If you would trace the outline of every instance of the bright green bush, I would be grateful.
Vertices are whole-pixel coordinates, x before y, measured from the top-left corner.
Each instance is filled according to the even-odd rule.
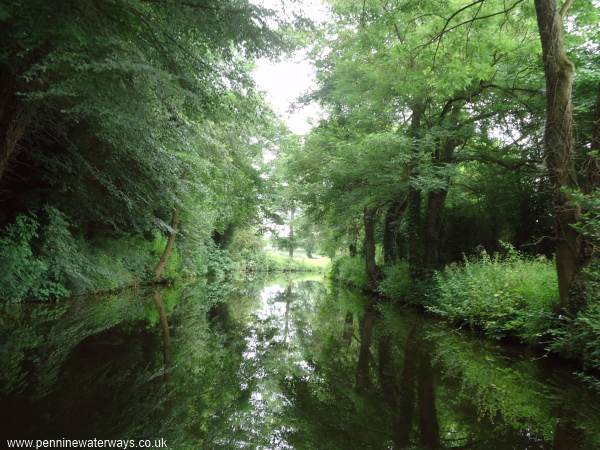
[[[553,263],[541,257],[528,258],[509,248],[508,254],[503,257],[497,254],[491,257],[485,251],[475,260],[465,260],[464,265],[451,265],[441,272],[436,273],[434,277],[436,285],[428,309],[451,320],[484,330],[487,335],[497,338],[509,335],[515,336],[527,342],[540,342],[553,324],[553,308],[558,298],[558,291],[556,271]]]
[[[347,285],[359,288],[366,288],[368,285],[368,281],[365,268],[365,264],[362,258],[358,257],[343,256],[334,260],[330,273],[331,278]]]
[[[385,267],[383,268],[384,276],[378,287],[379,293],[390,299],[400,299],[405,301],[410,292],[411,282],[409,268],[408,264],[405,262],[400,262],[393,265]]]

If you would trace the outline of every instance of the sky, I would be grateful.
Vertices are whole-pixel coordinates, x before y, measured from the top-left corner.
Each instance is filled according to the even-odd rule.
[[[266,94],[266,98],[276,112],[284,121],[293,133],[303,135],[310,131],[312,123],[316,124],[321,114],[321,108],[316,104],[310,104],[305,106],[299,105],[292,111],[292,107],[299,97],[315,88],[315,68],[308,59],[305,49],[275,61],[271,61],[265,58],[259,59],[253,72],[253,76],[258,88]],[[322,0],[300,0],[295,4],[300,4],[300,8],[306,16],[317,22],[323,22],[327,16],[326,8]],[[284,8],[290,0],[257,0],[256,2],[268,7],[276,9]]]

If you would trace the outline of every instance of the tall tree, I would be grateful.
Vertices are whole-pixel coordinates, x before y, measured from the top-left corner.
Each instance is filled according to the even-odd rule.
[[[555,209],[556,259],[561,306],[568,309],[576,309],[579,299],[573,297],[571,290],[578,274],[590,259],[585,250],[584,238],[573,226],[580,220],[581,214],[579,206],[569,198],[569,190],[577,189],[579,185],[574,159],[573,136],[573,116],[572,93],[575,68],[567,54],[564,33],[564,21],[573,1],[566,0],[559,9],[556,0],[535,0],[535,5],[541,43],[546,84],[546,122],[544,136],[545,159],[553,185]]]

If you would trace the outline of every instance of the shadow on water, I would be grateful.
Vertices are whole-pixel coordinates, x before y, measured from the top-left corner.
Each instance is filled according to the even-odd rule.
[[[1,390],[3,438],[166,438],[171,448],[242,449],[600,449],[600,415],[597,398],[565,370],[546,358],[539,360],[513,350],[469,337],[409,310],[376,304],[361,294],[332,287],[315,276],[190,285],[172,289],[127,292],[103,298],[80,299],[63,305],[12,305],[3,307],[0,324],[2,361]]]

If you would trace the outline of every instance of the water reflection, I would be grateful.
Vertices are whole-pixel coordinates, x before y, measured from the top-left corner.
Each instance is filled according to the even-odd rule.
[[[414,312],[375,303],[358,293],[332,288],[319,279],[288,278],[276,280],[245,280],[240,283],[201,283],[168,290],[134,291],[103,298],[90,298],[59,306],[9,306],[2,311],[2,418],[8,438],[97,437],[165,437],[173,449],[238,449],[452,449],[600,449],[600,412],[594,395],[549,359],[539,360],[453,331]]]
[[[157,309],[159,316],[163,339],[163,351],[164,369],[165,377],[168,377],[168,372],[172,364],[171,347],[171,337],[169,325],[165,307],[160,290],[154,290],[153,297],[154,303]]]

